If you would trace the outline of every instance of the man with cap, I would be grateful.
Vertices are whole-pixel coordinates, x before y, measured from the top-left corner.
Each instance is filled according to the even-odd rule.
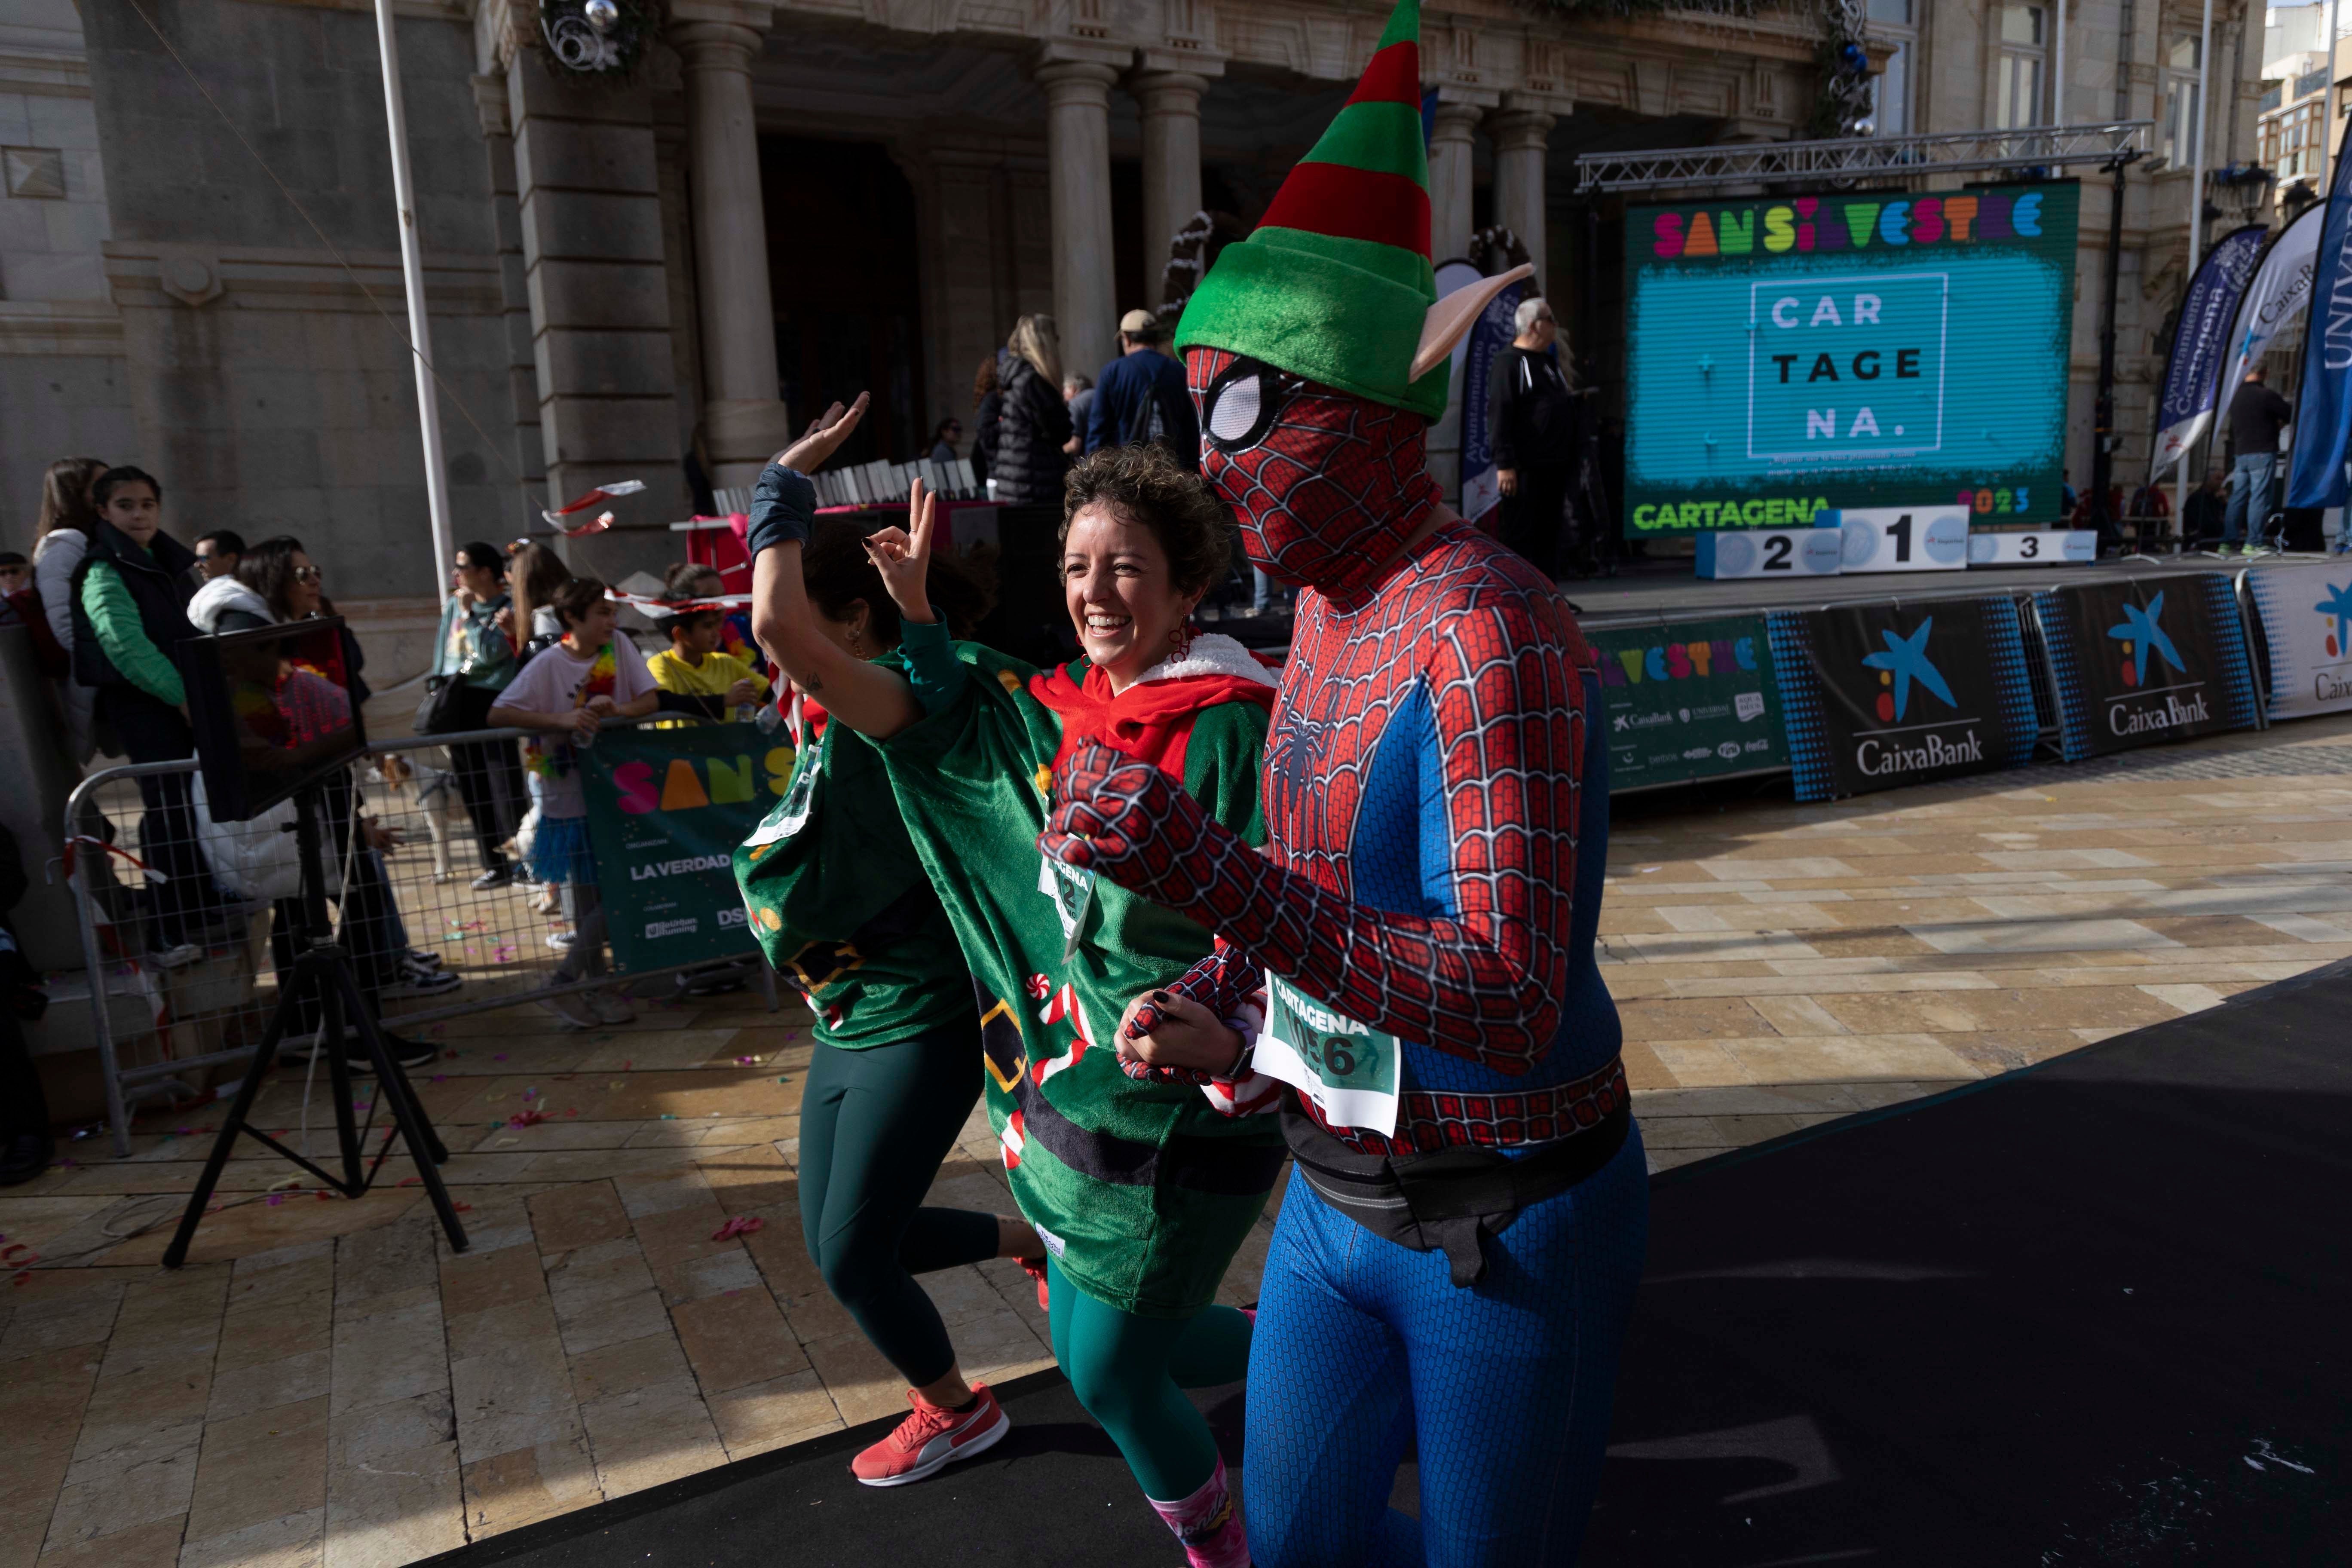
[[[1302,589],[1268,736],[1261,798],[1270,840],[1258,854],[1150,768],[1100,742],[1077,746],[1055,768],[1043,852],[1118,882],[1211,928],[1217,950],[1179,982],[1131,1003],[1117,1045],[1152,1070],[1200,1080],[1213,1104],[1255,1105],[1277,1079],[1295,1173],[1265,1262],[1248,1382],[1244,1519],[1258,1568],[1314,1564],[1565,1564],[1576,1557],[1601,1468],[1618,1361],[1645,1250],[1648,1178],[1620,1056],[1620,1020],[1594,961],[1608,828],[1607,746],[1597,663],[1552,583],[1445,507],[1426,471],[1426,432],[1445,408],[1451,348],[1517,269],[1437,299],[1421,119],[1417,0],[1399,0],[1358,89],[1245,241],[1227,247],[1188,304],[1175,338],[1201,416],[1203,475],[1237,514],[1253,563]],[[1420,1518],[1387,1506],[1407,1445],[1418,1450]]]
[[[1102,368],[1084,432],[1086,451],[1156,440],[1164,443],[1187,468],[1198,468],[1199,430],[1181,365],[1160,350],[1167,335],[1164,324],[1150,311],[1139,309],[1128,311],[1119,323],[1120,357]]]

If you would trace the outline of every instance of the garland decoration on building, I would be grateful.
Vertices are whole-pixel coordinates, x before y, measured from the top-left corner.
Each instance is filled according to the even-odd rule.
[[[619,80],[631,77],[667,21],[665,0],[537,0],[541,50],[551,68],[559,75]]]
[[[1169,258],[1163,267],[1162,302],[1157,312],[1163,324],[1172,331],[1188,300],[1225,246],[1246,237],[1250,229],[1232,214],[1199,210],[1171,238]]]
[[[1866,15],[1864,0],[1822,0],[1824,37],[1816,58],[1821,87],[1805,133],[1817,140],[1874,135],[1875,90],[1864,42]]]

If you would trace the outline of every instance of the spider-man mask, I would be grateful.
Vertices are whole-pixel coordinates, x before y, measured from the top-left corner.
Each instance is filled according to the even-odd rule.
[[[1227,351],[1195,346],[1186,352],[1188,386],[1200,416],[1203,475],[1236,513],[1252,563],[1286,584],[1312,586],[1332,599],[1346,598],[1369,584],[1440,496],[1426,470],[1424,416],[1361,399]]]

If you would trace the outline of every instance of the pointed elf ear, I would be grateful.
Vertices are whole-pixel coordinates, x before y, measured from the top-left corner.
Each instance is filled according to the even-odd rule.
[[[1534,275],[1532,264],[1522,264],[1507,272],[1457,289],[1439,300],[1428,309],[1416,353],[1411,365],[1408,382],[1416,382],[1444,362],[1486,307],[1507,286]]]

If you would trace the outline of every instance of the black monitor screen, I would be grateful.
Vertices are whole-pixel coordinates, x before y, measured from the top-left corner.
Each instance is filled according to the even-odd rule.
[[[362,717],[352,697],[341,618],[327,617],[190,640],[179,647],[210,815],[216,822],[247,821],[320,777],[359,758],[366,744]]]

